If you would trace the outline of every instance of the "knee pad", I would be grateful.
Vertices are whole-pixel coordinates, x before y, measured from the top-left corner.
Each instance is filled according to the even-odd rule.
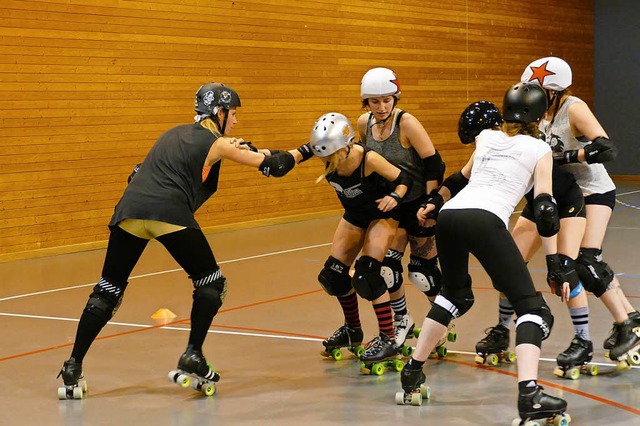
[[[591,248],[581,248],[579,256],[576,263],[576,270],[585,289],[591,292],[598,298],[608,290],[614,277],[614,273],[607,263],[602,260],[602,250]]]
[[[123,295],[126,285],[117,285],[110,282],[106,279],[102,277],[94,288],[85,307],[85,311],[94,315],[101,319],[105,324],[114,316],[121,304]]]
[[[193,296],[193,300],[202,299],[212,303],[216,313],[222,305],[226,296],[227,288],[227,282],[220,269],[216,269],[216,270],[198,278],[192,277],[194,287]]]
[[[437,265],[437,257],[430,259],[426,259],[412,255],[411,254],[408,267],[409,273],[409,279],[414,285],[428,296],[433,297],[437,296],[440,292],[441,288],[441,281],[442,277]]]
[[[387,286],[384,279],[381,274],[381,269],[382,263],[369,256],[362,256],[355,262],[355,273],[351,283],[358,295],[367,300],[372,301],[383,295],[387,290]]]
[[[402,260],[404,253],[389,248],[383,260],[381,270],[381,274],[387,286],[389,293],[393,293],[399,290],[403,283],[403,271]]]
[[[468,275],[468,284],[454,291],[447,291],[446,294],[441,294],[436,297],[433,303],[433,307],[438,306],[449,312],[452,318],[458,318],[470,310],[474,303],[474,296],[471,287],[471,277]]]
[[[322,287],[328,295],[335,296],[344,296],[352,289],[351,284],[351,278],[349,275],[349,267],[343,263],[331,256],[329,256],[318,276],[318,280]]]
[[[533,344],[540,347],[540,342],[548,338],[551,332],[554,322],[554,318],[544,298],[540,292],[537,292],[535,296],[528,297],[512,302],[512,304],[517,315],[516,326],[517,335],[516,340],[516,344],[527,343]],[[540,330],[541,334],[536,333],[537,328]]]

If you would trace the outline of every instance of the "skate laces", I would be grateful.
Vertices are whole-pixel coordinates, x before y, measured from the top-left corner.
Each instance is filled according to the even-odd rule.
[[[501,332],[497,325],[493,327],[490,327],[484,331],[486,335],[486,336],[482,341],[482,342],[487,343],[495,343],[499,341],[503,333],[504,332]]]
[[[383,342],[380,336],[376,336],[369,342],[365,351],[365,353],[369,354],[374,353],[380,349],[383,345]]]

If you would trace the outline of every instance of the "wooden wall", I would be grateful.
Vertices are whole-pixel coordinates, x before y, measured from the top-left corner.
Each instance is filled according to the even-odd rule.
[[[193,120],[193,94],[202,83],[212,81],[226,82],[239,92],[243,103],[235,133],[258,146],[289,149],[305,142],[314,120],[323,113],[336,110],[355,120],[360,113],[359,85],[362,75],[373,66],[394,68],[402,85],[401,107],[418,116],[448,164],[448,174],[460,167],[471,152],[456,141],[457,119],[465,105],[482,98],[499,103],[506,88],[518,79],[524,67],[535,58],[548,55],[562,56],[574,67],[574,92],[591,104],[593,97],[593,2],[582,0],[529,0],[450,0],[443,2],[416,0],[237,0],[233,1],[197,0],[2,0],[0,7],[0,261],[103,246],[108,234],[106,226],[134,163],[140,162],[157,137],[171,126]],[[300,219],[340,207],[330,186],[313,182],[322,169],[319,160],[309,161],[283,179],[263,178],[256,170],[225,163],[220,191],[196,215],[205,229],[254,221],[258,223]]]

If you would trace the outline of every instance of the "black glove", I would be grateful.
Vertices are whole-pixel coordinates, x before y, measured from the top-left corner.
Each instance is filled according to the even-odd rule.
[[[419,207],[424,208],[427,204],[431,204],[435,206],[435,209],[427,215],[427,218],[436,220],[440,210],[444,204],[444,199],[439,193],[437,189],[435,189],[427,196],[427,200]]]
[[[309,143],[306,143],[297,148],[298,152],[300,152],[302,156],[302,161],[301,159],[300,163],[306,161],[314,156],[313,152]]]
[[[551,255],[547,255],[546,260],[548,272],[547,275],[547,282],[549,286],[556,295],[562,296],[562,287],[565,282],[569,283],[570,291],[573,291],[580,283],[579,277],[575,268],[575,261],[567,256],[560,254],[555,254]]]
[[[578,156],[578,150],[568,150],[561,152],[553,152],[553,159],[556,164],[560,166],[567,164],[574,163],[579,163]]]
[[[258,148],[253,145],[250,141],[244,141],[246,142],[241,142],[240,145],[244,145],[248,147],[250,151],[254,152],[258,152]]]

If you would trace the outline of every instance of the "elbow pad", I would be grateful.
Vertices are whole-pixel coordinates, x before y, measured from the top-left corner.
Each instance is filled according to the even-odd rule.
[[[457,194],[468,184],[469,180],[463,175],[461,171],[458,171],[450,176],[443,182],[442,186],[446,187],[450,192],[452,198]]]
[[[260,164],[259,169],[265,177],[269,176],[280,177],[285,176],[285,175],[295,167],[295,160],[292,154],[285,151],[274,155],[266,156],[262,163]]]
[[[404,185],[408,188],[407,189],[406,193],[408,194],[412,186],[413,182],[410,176],[403,170],[401,170],[399,175],[398,176],[392,183],[395,189],[398,185]]]
[[[555,199],[549,194],[544,193],[535,197],[533,205],[534,205],[534,217],[539,235],[543,237],[551,237],[557,234],[560,228],[560,222],[558,209]]]
[[[437,180],[440,185],[443,180],[446,167],[440,155],[436,149],[435,155],[430,156],[422,159],[425,178],[426,181],[430,181]]]
[[[598,137],[585,147],[584,148],[585,156],[587,164],[602,163],[614,160],[617,156],[617,149],[613,142],[611,142],[608,138]]]

